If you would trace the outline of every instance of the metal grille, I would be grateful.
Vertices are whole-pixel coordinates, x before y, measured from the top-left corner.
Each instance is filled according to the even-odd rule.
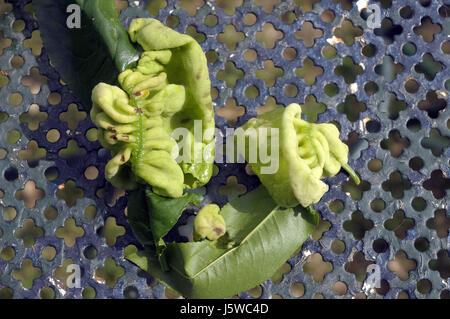
[[[406,1],[400,0],[355,1],[351,0],[169,0],[129,1],[119,0],[120,16],[126,26],[133,17],[152,15],[180,32],[190,34],[198,40],[208,57],[217,126],[221,128],[240,126],[259,113],[294,102],[301,104],[307,120],[321,122],[334,121],[341,129],[341,138],[350,145],[350,162],[364,182],[357,188],[343,172],[327,181],[331,188],[316,207],[321,215],[320,227],[295,255],[267,282],[238,296],[247,298],[450,298],[449,218],[446,191],[449,187],[449,112],[447,106],[449,88],[450,7],[437,0]],[[125,192],[115,189],[104,180],[103,170],[109,156],[95,139],[95,129],[87,114],[51,65],[42,42],[31,3],[27,0],[0,0],[0,190],[0,297],[29,298],[179,298],[123,258],[123,249],[130,244],[137,244],[123,214],[127,204]],[[210,201],[221,204],[256,187],[259,181],[245,165],[219,164],[215,175],[204,191]],[[380,288],[365,291],[363,287],[369,264],[378,264],[382,280]],[[81,288],[66,288],[68,264],[79,264],[82,270]],[[367,6],[371,3],[381,8],[381,26],[374,29],[367,27]],[[193,211],[184,214],[171,238],[181,238],[189,232]]]

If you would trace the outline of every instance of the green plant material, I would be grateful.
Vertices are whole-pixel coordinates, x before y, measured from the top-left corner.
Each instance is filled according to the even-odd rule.
[[[129,200],[129,205],[128,210],[133,213],[128,215],[128,221],[136,237],[143,246],[156,252],[162,268],[166,269],[166,263],[162,255],[162,252],[166,246],[163,238],[175,225],[183,212],[189,204],[200,205],[203,198],[200,194],[192,193],[187,193],[179,198],[170,198],[159,196],[143,186],[131,194]]]
[[[33,0],[33,5],[35,9],[46,51],[62,78],[81,101],[85,108],[89,109],[91,105],[91,92],[94,86],[100,82],[114,84],[119,73],[130,67],[134,66],[138,59],[140,54],[131,43],[127,33],[121,24],[118,18],[114,0]],[[67,9],[70,4],[76,4],[80,6],[82,15],[81,22],[81,28],[67,28],[67,20],[69,16]]]
[[[342,167],[349,172],[352,178],[359,184],[359,179],[355,172],[347,165],[348,159],[348,146],[339,140],[339,130],[331,123],[318,124],[310,123],[301,119],[301,107],[297,104],[290,104],[289,106],[271,111],[250,120],[243,127],[247,140],[245,144],[246,148],[238,150],[249,161],[249,145],[257,145],[263,128],[279,128],[279,170],[273,174],[265,174],[261,169],[264,164],[259,161],[250,165],[277,204],[283,207],[294,207],[300,204],[304,207],[317,203],[329,187],[320,179],[336,175]],[[267,145],[275,142],[269,135]]]
[[[214,204],[210,204],[203,207],[197,214],[194,221],[194,240],[199,241],[206,238],[209,240],[216,240],[225,234],[226,230],[226,224],[224,218],[220,214],[220,207]]]
[[[136,68],[126,70],[119,75],[119,83],[123,89],[100,82],[93,90],[92,95],[93,106],[90,116],[98,127],[98,136],[102,146],[112,151],[113,159],[109,161],[105,169],[105,176],[113,185],[127,189],[135,188],[137,182],[146,183],[152,186],[154,193],[168,197],[181,197],[185,188],[192,189],[207,183],[212,176],[214,155],[214,115],[210,93],[210,83],[205,56],[200,46],[191,37],[181,34],[166,27],[155,19],[136,19],[131,22],[129,32],[132,40],[137,41],[146,51],[142,55]],[[181,144],[183,148],[183,156],[179,165],[173,155]],[[182,140],[176,140],[173,133],[183,128]],[[185,157],[184,152],[191,156]]]
[[[167,286],[188,298],[222,298],[231,296],[259,285],[273,275],[274,271],[280,268],[287,259],[295,252],[314,230],[318,223],[318,215],[312,210],[305,209],[300,206],[295,208],[281,209],[272,199],[265,188],[261,186],[255,190],[243,196],[232,201],[222,208],[221,213],[227,225],[227,233],[218,240],[182,243],[169,243],[163,254],[168,266],[169,271],[163,270],[153,250],[149,247],[144,251],[139,251],[134,247],[126,247],[124,256]],[[143,212],[147,209],[136,204],[128,210],[129,219],[142,221]],[[129,199],[134,202],[137,198]]]

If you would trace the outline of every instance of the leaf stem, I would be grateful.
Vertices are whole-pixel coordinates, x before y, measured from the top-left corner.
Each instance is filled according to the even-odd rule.
[[[361,182],[359,177],[353,169],[347,164],[343,164],[342,167],[345,171],[347,171],[350,176],[355,183],[357,185],[361,184],[359,183]]]

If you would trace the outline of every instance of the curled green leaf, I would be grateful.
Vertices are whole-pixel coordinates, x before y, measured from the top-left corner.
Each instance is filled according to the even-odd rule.
[[[357,174],[347,165],[348,159],[348,146],[339,139],[339,130],[332,124],[325,123],[321,124],[310,123],[301,119],[301,107],[297,104],[291,104],[285,108],[280,108],[262,115],[249,121],[243,127],[247,141],[244,148],[239,150],[250,163],[253,170],[258,176],[276,202],[282,207],[294,207],[300,204],[305,208],[319,201],[329,187],[320,178],[332,177],[337,174],[343,166],[356,180]],[[264,129],[277,128],[279,133],[270,135],[265,146],[277,143],[279,144],[279,161],[278,170],[272,174],[268,174],[263,171],[264,165],[261,160],[251,162],[249,145],[258,145]]]
[[[190,37],[169,29],[155,19],[134,19],[131,24],[129,31],[131,39],[138,42],[145,50],[135,68],[125,70],[118,77],[121,88],[100,82],[92,91],[92,102],[91,117],[99,129],[98,136],[102,146],[110,150],[113,157],[108,163],[105,170],[105,176],[116,186],[127,189],[133,189],[140,183],[151,185],[154,193],[168,197],[181,197],[185,188],[192,189],[207,183],[211,177],[214,157],[214,115],[210,93],[210,83],[205,56],[200,46]],[[180,145],[189,156],[178,160]],[[164,39],[161,43],[158,39],[161,34]],[[198,122],[201,128],[198,133]]]

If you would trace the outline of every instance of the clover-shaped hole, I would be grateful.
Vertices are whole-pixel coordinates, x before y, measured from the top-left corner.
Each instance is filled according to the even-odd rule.
[[[240,69],[237,68],[233,62],[229,61],[225,62],[225,66],[224,70],[222,70],[218,71],[216,76],[218,80],[227,82],[226,83],[227,87],[232,88],[236,85],[236,81],[244,77],[244,72]]]
[[[397,210],[394,214],[392,219],[390,219],[385,221],[384,226],[387,230],[392,231],[394,232],[396,236],[400,239],[404,239],[406,237],[407,233],[408,230],[414,228],[415,223],[414,219],[408,218],[405,216],[405,212],[402,210]]]
[[[116,218],[112,217],[108,217],[105,222],[105,225],[99,229],[99,236],[104,237],[108,246],[114,246],[116,242],[118,237],[125,235],[125,228],[122,226],[116,224]]]
[[[424,181],[423,183],[423,187],[427,190],[432,192],[434,197],[437,199],[441,199],[445,197],[446,195],[446,190],[450,188],[450,179],[446,177],[442,171],[440,170],[434,170],[431,174],[431,175],[430,179]]]
[[[13,271],[12,274],[13,279],[18,280],[20,280],[22,284],[22,287],[26,289],[31,289],[33,285],[35,279],[39,278],[42,274],[42,270],[38,267],[34,267],[32,260],[28,258],[27,258],[23,260],[23,261],[20,268]]]
[[[363,74],[364,70],[363,69],[359,64],[355,64],[352,58],[352,57],[347,56],[342,59],[342,64],[337,66],[334,71],[334,73],[338,76],[342,76],[347,84],[350,84],[356,82],[356,80],[357,76]]]
[[[409,272],[417,268],[417,263],[414,259],[409,259],[406,253],[402,250],[396,252],[394,260],[389,261],[387,264],[387,269],[392,272],[395,272],[398,278],[403,281],[407,280],[410,277]]]
[[[334,29],[334,35],[338,38],[342,39],[342,40],[346,45],[350,46],[354,44],[356,40],[356,38],[361,37],[363,33],[363,30],[359,27],[354,25],[352,21],[348,19],[344,19],[341,26]]]
[[[77,199],[83,198],[84,194],[83,190],[82,189],[77,187],[75,181],[71,180],[69,180],[64,184],[63,184],[58,187],[58,191],[56,193],[57,198],[65,200],[67,206],[70,207],[74,206],[76,203]]]
[[[432,271],[438,271],[441,277],[442,278],[446,280],[450,277],[450,260],[449,253],[447,250],[441,249],[437,254],[437,259],[433,259],[429,261],[428,265]]]
[[[107,285],[108,287],[113,288],[116,284],[119,279],[120,278],[125,274],[125,270],[122,266],[117,266],[115,261],[114,260],[114,259],[110,257],[106,259],[104,263],[104,267],[98,268],[95,272],[96,280]]]
[[[391,130],[388,135],[388,139],[385,139],[380,142],[380,145],[382,149],[389,150],[392,156],[397,158],[398,157],[402,154],[404,149],[408,148],[410,146],[410,142],[408,138],[404,137],[403,138],[398,130]]]
[[[217,112],[217,115],[226,119],[228,124],[228,125],[233,126],[237,124],[238,118],[245,114],[245,108],[242,106],[237,106],[236,104],[236,100],[232,98],[231,98],[229,99],[228,99],[225,106],[220,108]]]
[[[364,253],[360,251],[356,251],[352,256],[351,260],[350,260],[346,263],[344,267],[345,271],[354,275],[356,280],[359,282],[363,282],[366,278],[367,267],[375,262],[367,260],[366,261]]]
[[[435,157],[439,157],[443,154],[445,149],[450,145],[450,138],[446,136],[441,134],[439,130],[435,128],[434,128],[430,130],[429,137],[425,137],[421,140],[421,144],[425,149],[429,149],[431,152]]]
[[[65,245],[68,247],[73,247],[75,244],[78,238],[81,238],[84,234],[85,233],[82,227],[77,226],[75,222],[75,219],[71,218],[67,218],[64,223],[64,226],[58,228],[55,232],[55,236],[59,238],[64,239]]]
[[[295,71],[296,76],[300,78],[303,78],[306,84],[309,85],[313,85],[316,81],[317,77],[321,76],[324,72],[323,68],[315,64],[313,60],[309,58],[305,58],[303,61],[303,67],[299,68],[298,67]]]
[[[309,256],[306,262],[303,266],[303,271],[304,273],[312,275],[314,281],[319,283],[323,281],[326,274],[332,271],[333,269],[333,264],[329,262],[325,262],[323,259],[321,254],[317,253],[316,253]]]
[[[374,227],[374,225],[373,221],[369,219],[365,219],[363,213],[360,211],[356,211],[352,213],[351,220],[348,220],[343,223],[343,229],[348,232],[351,232],[356,240],[360,240],[364,238],[366,232],[370,230]]]
[[[35,223],[33,219],[25,219],[23,222],[23,226],[19,228],[14,232],[14,236],[20,239],[22,239],[23,243],[24,246],[28,248],[33,246],[38,238],[42,237],[44,234],[44,230],[41,228],[35,225]]]
[[[434,217],[427,220],[426,225],[429,229],[431,229],[435,230],[439,238],[445,238],[448,236],[450,227],[450,217],[447,216],[446,211],[445,209],[439,209],[434,212]]]

